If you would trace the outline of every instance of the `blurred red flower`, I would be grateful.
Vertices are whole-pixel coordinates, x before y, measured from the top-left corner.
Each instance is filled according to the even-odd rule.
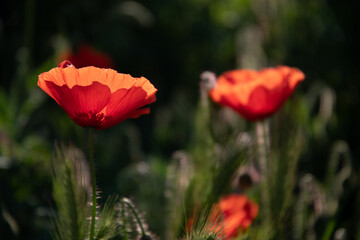
[[[59,66],[39,75],[38,86],[57,102],[61,106],[74,122],[83,127],[93,127],[100,130],[106,129],[119,123],[128,118],[136,118],[143,114],[147,114],[150,112],[149,108],[142,108],[156,100],[155,94],[157,90],[145,77],[134,78],[128,74],[117,73],[115,70],[98,68],[91,66],[77,69],[68,61],[64,61]]]
[[[249,200],[247,196],[239,194],[231,194],[221,198],[219,202],[214,206],[212,214],[210,216],[210,224],[209,228],[211,231],[220,232],[220,236],[226,239],[231,239],[236,237],[242,232],[246,231],[258,214],[259,208],[257,204],[253,201]],[[189,231],[194,223],[194,217],[188,220],[187,227]]]
[[[244,69],[240,70],[234,70],[226,72],[219,76],[216,85],[209,93],[213,100],[221,105],[228,106],[236,111],[249,121],[253,121],[265,118],[274,113],[290,96],[297,86],[306,76],[298,69],[285,66],[279,66],[272,68],[266,68],[259,71],[249,70]]]
[[[225,239],[230,239],[236,237],[241,231],[245,231],[251,224],[254,218],[257,216],[259,208],[257,204],[248,199],[247,196],[238,194],[231,194],[220,199],[219,205],[219,209],[223,215],[224,219],[222,220],[221,225]]]
[[[72,64],[78,68],[89,66],[92,66],[102,68],[113,68],[114,66],[111,57],[107,54],[98,50],[87,44],[81,44],[75,53],[70,51],[67,51],[63,53],[60,57],[61,61],[66,60],[70,61]]]

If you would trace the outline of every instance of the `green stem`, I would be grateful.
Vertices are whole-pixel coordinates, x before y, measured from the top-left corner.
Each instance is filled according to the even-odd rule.
[[[93,144],[94,138],[94,130],[93,128],[89,128],[89,152],[90,170],[91,174],[92,192],[92,204],[90,232],[90,240],[94,240],[95,232],[95,227],[96,209],[97,204],[96,187],[95,169],[94,156],[94,142]]]
[[[122,202],[127,204],[130,208],[137,221],[137,222],[139,225],[141,230],[142,236],[146,235],[145,228],[144,228],[141,220],[137,213],[136,209],[135,208],[130,201],[125,198],[122,201]]]
[[[261,185],[262,203],[263,207],[264,219],[270,223],[271,219],[270,206],[271,208],[270,189],[271,186],[270,181],[271,181],[270,176],[271,172],[269,168],[271,167],[269,162],[270,160],[270,147],[269,128],[267,119],[265,120],[256,122],[256,133],[258,149],[258,157],[260,170],[261,182],[260,187]]]

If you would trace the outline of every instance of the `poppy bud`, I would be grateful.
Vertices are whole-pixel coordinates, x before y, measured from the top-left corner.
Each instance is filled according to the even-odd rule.
[[[208,71],[204,71],[200,76],[201,81],[200,82],[200,88],[201,88],[208,91],[212,89],[216,86],[216,77],[215,73]]]
[[[243,174],[238,177],[238,185],[240,189],[244,191],[250,188],[253,184],[252,180],[249,174]]]

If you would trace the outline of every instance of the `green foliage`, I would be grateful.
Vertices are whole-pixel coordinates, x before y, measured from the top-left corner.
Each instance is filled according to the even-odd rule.
[[[283,109],[273,117],[270,121],[258,122],[256,124],[258,158],[261,177],[259,189],[260,199],[260,209],[259,224],[254,226],[246,239],[287,239],[291,237],[291,217],[294,205],[294,192],[297,176],[297,164],[301,155],[304,142],[304,134],[303,127],[306,122],[306,110],[300,98],[295,101],[289,101]]]
[[[95,239],[100,240],[102,240],[111,239],[117,235],[119,231],[118,221],[117,217],[118,211],[116,211],[116,206],[118,203],[118,197],[114,196],[112,196],[107,199],[105,204],[100,214],[99,215],[98,221],[96,223],[96,228]]]
[[[88,186],[84,185],[89,181],[89,173],[88,166],[84,157],[80,151],[73,148],[65,149],[63,146],[61,149],[57,149],[56,155],[54,158],[54,177],[53,181],[54,187],[54,199],[56,203],[58,215],[55,220],[56,233],[55,238],[57,239],[82,240],[87,238],[89,225],[88,218],[90,214],[90,210],[88,207],[88,196],[90,193]]]
[[[175,221],[169,226],[167,238],[181,237],[185,235],[185,239],[218,239],[219,233],[211,232],[209,226],[211,222],[209,218],[215,204],[223,194],[227,193],[230,189],[231,182],[236,174],[240,165],[245,162],[245,158],[250,156],[244,153],[249,153],[247,144],[241,145],[238,134],[234,134],[224,146],[216,146],[211,133],[210,107],[208,97],[204,88],[200,86],[200,98],[197,110],[197,114],[194,121],[195,122],[193,138],[189,147],[189,153],[177,152],[170,166],[169,172],[170,176],[169,181],[168,196],[170,217],[170,221]],[[193,227],[190,232],[187,225],[191,218],[193,221]]]
[[[300,192],[297,200],[293,217],[294,217],[294,239],[312,239],[314,238],[331,239],[332,234],[337,230],[336,214],[338,216],[342,209],[339,205],[345,191],[346,181],[350,181],[353,171],[347,144],[342,141],[338,141],[332,146],[329,162],[326,171],[327,172],[325,181],[320,182],[312,175],[308,173],[301,177],[300,182]],[[316,224],[317,224],[324,219],[327,219],[322,227],[322,231],[320,233],[316,231]]]
[[[208,215],[212,212],[218,210],[214,207],[210,207],[204,206],[204,208],[199,211],[197,215],[192,218],[193,224],[192,226],[188,226],[192,229],[187,229],[187,231],[184,235],[180,240],[194,240],[198,239],[205,240],[213,240],[217,239],[220,240],[225,238],[221,235],[223,229],[219,227],[216,228],[215,222],[220,223],[221,223],[222,220],[220,215],[215,221],[214,219],[210,220]]]
[[[91,195],[90,176],[89,167],[81,151],[72,147],[62,147],[57,149],[54,159],[54,175],[53,179],[54,187],[54,198],[57,208],[57,213],[54,220],[55,232],[54,239],[84,240],[88,238],[90,222],[89,221],[90,217],[89,196]],[[97,212],[95,231],[95,239],[100,240],[116,239],[116,237],[121,237],[121,239],[136,239],[141,236],[145,238],[151,236],[147,230],[145,222],[138,212],[133,203],[128,199],[124,198],[120,200],[115,196],[108,198],[101,211]]]

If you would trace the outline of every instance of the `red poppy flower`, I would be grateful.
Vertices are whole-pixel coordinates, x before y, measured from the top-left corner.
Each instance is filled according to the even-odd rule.
[[[279,66],[277,67],[263,69],[259,71],[249,70],[233,70],[224,73],[218,77],[217,84],[209,93],[212,99],[219,104],[230,107],[239,113],[246,119],[252,121],[262,119],[274,113],[290,96],[297,86],[306,76],[298,69],[285,66]]]
[[[128,118],[136,118],[143,114],[148,114],[150,110],[142,107],[156,101],[155,94],[157,90],[145,77],[134,78],[127,74],[122,74],[110,69],[105,69],[93,67],[76,68],[68,61],[64,61],[59,66],[39,75],[38,86],[56,101],[61,106],[74,122],[83,127],[93,127],[100,130],[108,128],[117,124]]]
[[[236,237],[242,232],[246,231],[256,217],[258,213],[259,208],[257,204],[248,199],[247,196],[238,194],[231,194],[221,198],[219,202],[215,205],[214,210],[210,217],[210,231],[221,232],[220,236],[226,239],[231,239]],[[194,222],[194,218],[190,218],[187,225],[188,230],[190,230]]]
[[[245,231],[251,224],[253,220],[257,215],[259,209],[257,204],[251,201],[244,195],[235,194],[231,194],[227,196],[222,198],[219,203],[219,208],[222,213],[224,217],[223,221],[221,222],[221,226],[226,239],[230,239],[236,237],[241,231]]]
[[[73,52],[67,52],[63,53],[61,57],[60,56],[61,61],[66,60],[70,61],[72,64],[78,68],[89,66],[92,66],[102,68],[113,68],[113,65],[111,57],[107,54],[96,49],[87,44],[81,44],[75,53]]]

